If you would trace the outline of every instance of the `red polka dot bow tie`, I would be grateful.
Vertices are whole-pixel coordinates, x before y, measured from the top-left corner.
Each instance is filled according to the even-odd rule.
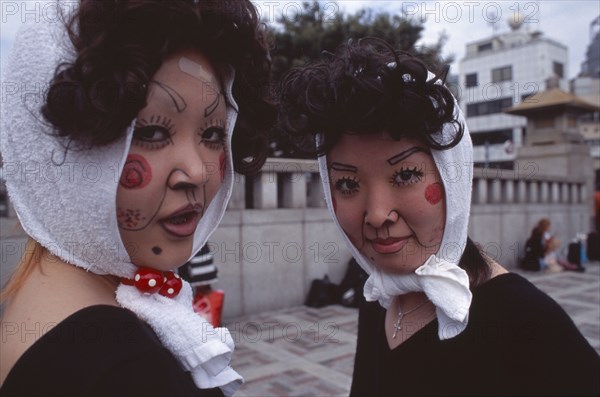
[[[178,295],[182,287],[182,280],[178,275],[170,271],[165,271],[165,272],[145,267],[140,267],[133,277],[135,279],[121,278],[121,282],[126,285],[131,285],[136,287],[140,291],[147,294],[152,294],[157,292],[161,295],[171,298],[173,298]]]

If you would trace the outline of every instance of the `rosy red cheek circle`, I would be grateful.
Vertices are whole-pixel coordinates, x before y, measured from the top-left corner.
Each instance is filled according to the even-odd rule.
[[[224,152],[223,152],[220,157],[219,161],[220,167],[219,165],[221,180],[221,182],[223,182],[225,177],[226,162],[225,161],[226,157]]]
[[[127,158],[120,180],[120,185],[127,189],[139,189],[144,187],[150,183],[152,176],[152,172],[149,164],[143,156],[136,154],[130,154]]]
[[[425,191],[425,197],[428,202],[433,205],[435,205],[439,203],[443,197],[443,190],[442,185],[438,182],[428,185]]]

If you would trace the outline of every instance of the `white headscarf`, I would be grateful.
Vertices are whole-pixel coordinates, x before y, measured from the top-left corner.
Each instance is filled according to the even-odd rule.
[[[52,127],[44,121],[40,109],[58,64],[75,59],[75,52],[67,34],[64,23],[58,19],[44,18],[24,24],[18,33],[3,77],[4,95],[1,113],[0,149],[3,157],[3,171],[9,195],[25,232],[52,253],[66,262],[100,275],[107,274],[132,279],[137,269],[131,261],[121,240],[117,222],[116,195],[120,177],[131,142],[134,120],[123,136],[110,145],[89,150],[65,149],[68,140],[54,136]],[[153,328],[162,342],[192,375],[197,386],[201,388],[221,387],[225,395],[232,395],[244,380],[229,365],[234,344],[228,330],[221,328],[215,329],[192,310],[192,288],[185,282],[180,294],[175,299],[141,293],[134,286],[120,285],[116,292],[116,299],[120,305],[133,311]],[[223,184],[205,212],[195,232],[191,257],[204,245],[223,217],[233,186],[233,166],[231,150],[231,138],[237,115],[237,106],[231,92],[234,76],[233,70],[229,70],[224,77],[224,94],[227,98],[227,170]],[[68,14],[68,4],[59,1],[56,6]]]
[[[471,197],[473,160],[472,155],[473,150],[470,135],[458,103],[455,101],[455,117],[464,127],[464,134],[460,142],[455,147],[445,150],[431,150],[436,165],[444,185],[446,205],[446,219],[444,232],[439,251],[427,259],[414,273],[406,275],[394,275],[383,272],[354,246],[339,224],[332,202],[326,155],[321,156],[318,160],[325,198],[329,211],[357,262],[369,275],[364,288],[365,298],[369,301],[378,301],[384,308],[388,308],[394,296],[416,291],[423,291],[436,307],[436,313],[439,325],[438,334],[440,339],[449,339],[459,334],[466,328],[472,296],[469,287],[469,279],[467,274],[458,264],[466,246]],[[456,133],[455,127],[450,123],[446,123],[437,138],[438,142],[446,143],[452,140]],[[430,72],[428,78],[430,80],[436,77]]]

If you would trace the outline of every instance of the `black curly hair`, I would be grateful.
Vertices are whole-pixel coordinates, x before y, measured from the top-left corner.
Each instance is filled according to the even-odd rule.
[[[284,76],[278,90],[280,111],[278,126],[279,131],[302,152],[323,155],[334,146],[342,133],[370,134],[386,131],[395,139],[406,137],[416,138],[428,145],[431,149],[442,150],[456,146],[462,137],[464,128],[454,115],[455,103],[450,91],[442,84],[434,83],[440,79],[445,81],[447,66],[433,79],[428,80],[428,70],[424,63],[408,53],[396,50],[384,40],[376,38],[365,38],[357,41],[350,40],[347,44],[340,46],[335,54],[328,53],[330,59],[307,66],[293,69]],[[439,136],[445,123],[453,124],[455,133],[451,138]],[[321,144],[317,148],[314,143],[317,132],[322,136]]]
[[[69,36],[76,52],[76,60],[59,65],[48,90],[42,112],[45,119],[53,125],[57,135],[88,147],[100,146],[113,142],[123,135],[133,119],[146,104],[147,84],[167,56],[181,49],[196,49],[202,52],[217,65],[229,64],[235,68],[237,74],[231,91],[239,106],[239,112],[233,136],[232,147],[235,170],[248,175],[258,172],[267,156],[267,132],[276,120],[277,110],[271,97],[270,80],[271,61],[264,25],[260,23],[255,7],[250,0],[82,0],[78,10],[65,21]]]

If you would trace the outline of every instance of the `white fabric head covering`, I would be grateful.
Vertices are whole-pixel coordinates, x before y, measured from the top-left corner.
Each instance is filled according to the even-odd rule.
[[[320,156],[318,160],[325,198],[329,211],[357,262],[369,275],[364,288],[365,298],[369,301],[378,301],[384,308],[388,308],[394,296],[416,291],[423,291],[436,307],[437,318],[439,323],[438,334],[440,339],[448,339],[457,335],[466,328],[472,295],[469,288],[469,279],[467,274],[458,264],[466,244],[471,198],[473,161],[472,156],[472,144],[469,131],[458,103],[455,101],[455,117],[464,127],[464,134],[458,145],[448,150],[431,150],[436,165],[444,185],[446,205],[446,220],[444,232],[439,251],[430,257],[413,274],[403,275],[393,275],[382,272],[354,246],[339,224],[332,202],[326,156]],[[447,143],[456,135],[455,127],[450,123],[446,123],[436,139],[441,143]],[[428,80],[436,77],[430,71]]]
[[[0,148],[3,158],[3,172],[9,196],[26,233],[62,260],[97,274],[108,274],[132,279],[137,269],[131,261],[121,240],[116,217],[116,195],[120,177],[129,149],[135,120],[121,139],[105,147],[81,150],[72,147],[65,151],[66,139],[55,137],[51,126],[43,120],[40,109],[44,102],[46,91],[59,63],[75,59],[75,53],[61,19],[42,18],[23,25],[17,35],[3,78],[5,90],[1,112]],[[215,329],[192,310],[192,289],[185,281],[182,290],[174,300],[157,294],[145,295],[132,286],[120,285],[115,296],[120,305],[131,310],[152,326],[164,345],[180,360],[185,369],[190,371],[197,386],[201,388],[221,387],[226,396],[232,394],[244,380],[228,366],[234,345],[228,330],[224,328]],[[233,186],[233,166],[231,150],[231,138],[237,115],[237,106],[231,94],[234,73],[232,69],[224,72],[224,94],[228,98],[227,119],[227,162],[225,179],[221,188],[205,212],[195,233],[191,257],[201,248],[218,225],[225,211]],[[59,2],[58,6],[68,15],[68,5]]]

